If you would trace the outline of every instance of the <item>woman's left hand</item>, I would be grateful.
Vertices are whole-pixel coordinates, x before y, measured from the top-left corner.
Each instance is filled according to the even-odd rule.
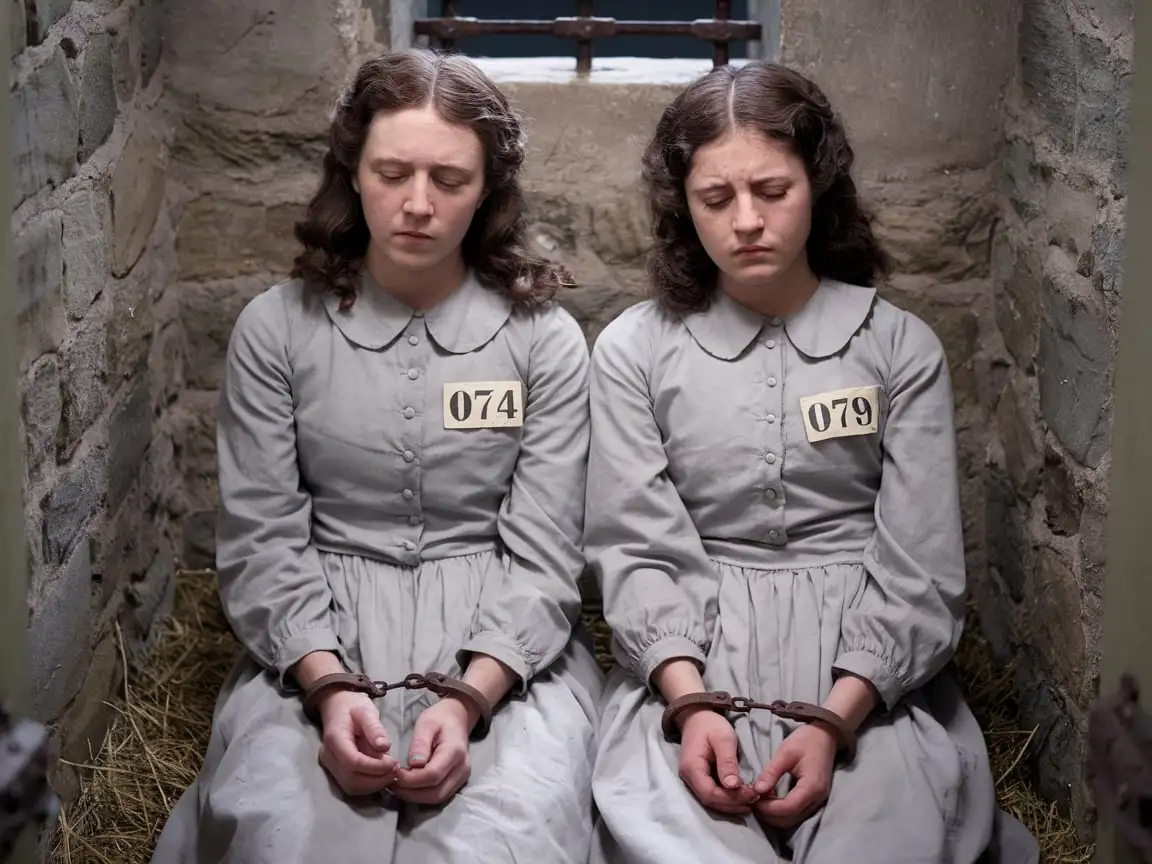
[[[389,788],[398,798],[415,804],[438,805],[450,799],[468,781],[470,774],[469,745],[470,731],[474,723],[466,706],[459,699],[444,698],[424,710],[417,718],[409,751],[408,767],[397,769],[395,783]]]
[[[761,797],[751,806],[754,812],[765,824],[784,829],[793,828],[816,812],[826,801],[830,792],[837,748],[837,742],[833,734],[818,723],[809,723],[790,734],[776,751],[752,787]],[[776,797],[774,790],[779,780],[787,773],[797,782],[783,797]]]

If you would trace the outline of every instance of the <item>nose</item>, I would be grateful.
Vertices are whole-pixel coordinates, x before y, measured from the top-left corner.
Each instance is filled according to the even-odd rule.
[[[410,187],[411,192],[404,204],[404,212],[418,218],[426,218],[431,216],[433,212],[432,202],[428,192],[428,183],[426,178],[416,175]]]
[[[745,192],[736,194],[736,207],[733,219],[733,230],[739,234],[754,234],[763,228],[763,220],[755,206],[751,195]]]

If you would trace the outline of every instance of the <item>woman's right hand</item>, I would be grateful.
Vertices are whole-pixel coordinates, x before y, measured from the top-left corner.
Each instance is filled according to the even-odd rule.
[[[750,784],[744,782],[741,777],[737,753],[737,736],[731,723],[719,713],[702,707],[686,714],[680,719],[681,743],[679,770],[681,778],[704,807],[722,813],[736,815],[745,815],[751,813],[751,806],[759,797]]]
[[[397,760],[387,754],[392,745],[386,731],[381,724],[377,707],[368,695],[349,691],[335,691],[324,696],[318,706],[322,722],[323,740],[319,758],[322,764],[345,794],[352,796],[368,795],[385,789],[396,780]]]

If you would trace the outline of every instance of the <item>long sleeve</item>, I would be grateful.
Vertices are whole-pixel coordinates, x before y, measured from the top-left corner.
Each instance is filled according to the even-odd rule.
[[[341,653],[333,621],[330,589],[310,537],[311,501],[299,474],[288,354],[289,324],[281,293],[273,289],[254,298],[239,315],[230,340],[218,414],[218,450],[220,509],[217,530],[217,558],[223,609],[240,642],[266,668],[276,672],[285,691],[297,689],[287,670],[306,654],[320,649]]]
[[[509,490],[498,513],[497,528],[503,548],[504,579],[490,581],[483,591],[473,633],[461,650],[462,666],[471,653],[486,654],[504,663],[517,674],[521,693],[538,673],[547,668],[566,646],[580,611],[579,577],[584,569],[582,508],[586,481],[588,441],[588,347],[579,326],[569,314],[557,308],[540,315],[529,356],[521,447]]]
[[[966,580],[956,445],[953,423],[953,397],[946,359],[940,341],[925,323],[905,315],[896,333],[888,385],[889,413],[884,429],[881,483],[875,506],[875,532],[863,555],[868,580],[861,603],[844,615],[840,655],[832,668],[861,676],[874,684],[889,711],[904,695],[921,687],[942,670],[954,653],[962,630]]]
[[[590,398],[592,426],[586,511],[586,554],[601,587],[605,617],[614,634],[613,650],[618,660],[648,685],[656,667],[673,658],[692,659],[703,669],[708,649],[705,602],[715,591],[711,567],[696,529],[667,472],[668,463],[654,411],[647,373],[652,352],[649,339],[635,323],[637,317],[626,313],[604,330],[593,350]]]

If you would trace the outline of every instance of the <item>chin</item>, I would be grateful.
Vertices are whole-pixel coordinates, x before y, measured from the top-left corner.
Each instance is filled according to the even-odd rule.
[[[737,284],[756,285],[778,277],[782,272],[781,268],[774,263],[762,262],[752,264],[738,265],[729,270],[726,275],[732,282]]]

